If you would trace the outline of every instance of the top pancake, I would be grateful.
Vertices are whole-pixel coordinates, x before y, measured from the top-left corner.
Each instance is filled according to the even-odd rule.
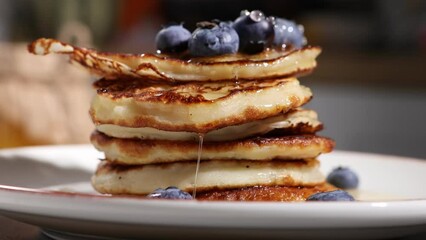
[[[37,55],[44,55],[52,53],[66,54],[70,56],[71,62],[81,65],[92,73],[108,79],[149,78],[170,82],[181,81],[215,81],[238,80],[258,80],[287,77],[298,75],[312,71],[316,66],[316,58],[322,50],[318,47],[306,47],[301,49],[288,51],[266,50],[258,54],[250,55],[238,53],[239,54],[224,55],[217,57],[206,57],[187,59],[174,58],[162,55],[146,54],[139,55],[104,53],[89,49],[81,48],[52,39],[40,38],[29,45],[27,50]]]

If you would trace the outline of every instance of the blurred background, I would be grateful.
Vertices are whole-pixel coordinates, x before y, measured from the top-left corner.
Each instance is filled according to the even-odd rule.
[[[321,134],[335,138],[338,149],[410,156],[426,159],[426,0],[375,0],[371,1],[349,0],[300,1],[197,0],[162,0],[156,1],[118,0],[40,0],[36,1],[14,0],[1,0],[0,8],[0,148],[33,145],[87,143],[93,127],[87,114],[91,97],[90,76],[67,64],[67,59],[62,56],[36,57],[27,53],[25,45],[39,37],[51,37],[83,46],[95,48],[104,51],[138,53],[155,51],[155,35],[163,25],[172,22],[183,22],[188,29],[193,30],[196,22],[213,19],[234,20],[242,9],[259,9],[268,15],[274,15],[294,20],[304,25],[309,44],[322,46],[323,52],[319,59],[319,65],[312,75],[302,78],[302,83],[313,90],[314,98],[308,107],[316,109],[326,128]]]

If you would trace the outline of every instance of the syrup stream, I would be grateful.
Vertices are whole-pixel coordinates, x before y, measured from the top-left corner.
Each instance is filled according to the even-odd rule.
[[[195,173],[193,190],[193,194],[192,195],[194,199],[196,198],[196,194],[197,184],[198,175],[200,163],[202,150],[204,135],[205,134],[198,134],[199,138],[198,154],[197,161],[196,169]]]

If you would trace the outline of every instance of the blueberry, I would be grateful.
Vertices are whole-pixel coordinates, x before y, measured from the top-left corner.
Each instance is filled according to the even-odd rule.
[[[340,167],[333,169],[333,170],[327,177],[327,182],[339,188],[346,189],[350,189],[357,188],[359,181],[357,174],[350,169],[346,167]]]
[[[294,48],[299,48],[303,47],[306,43],[306,39],[304,36],[304,30],[302,25],[297,25],[295,22],[280,18],[270,17],[273,24],[274,34],[273,45],[276,46],[283,47],[290,46]]]
[[[159,188],[147,195],[148,198],[167,199],[193,199],[191,195],[187,192],[185,192],[176,187],[170,186],[172,187],[168,187],[165,189]]]
[[[237,32],[230,26],[226,23],[221,23],[203,22],[198,24],[198,28],[193,32],[192,37],[189,41],[189,51],[191,55],[196,56],[213,56],[225,54],[236,53],[238,50],[239,42],[239,38]]]
[[[307,201],[354,201],[354,199],[351,195],[346,192],[342,190],[334,190],[336,191],[323,192],[317,193],[310,196],[305,200]]]
[[[239,17],[235,20],[233,24],[233,28],[237,31],[240,39],[240,43],[239,48],[241,52],[249,53],[252,54],[260,52],[270,45],[273,39],[274,31],[272,23],[265,16],[261,11],[257,10],[250,11],[244,10]]]
[[[165,53],[177,53],[185,51],[188,47],[188,42],[191,37],[191,33],[181,25],[171,25],[164,28],[157,33],[155,40],[157,49]]]

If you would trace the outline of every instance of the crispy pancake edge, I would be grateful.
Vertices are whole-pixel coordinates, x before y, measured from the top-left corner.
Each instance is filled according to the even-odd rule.
[[[277,56],[264,60],[267,56],[271,54],[266,51],[262,52],[260,56],[253,59],[248,59],[250,55],[234,60],[226,61],[226,55],[220,57],[221,60],[212,61],[211,58],[195,58],[188,60],[183,60],[167,56],[148,54],[119,54],[100,52],[91,49],[81,48],[54,39],[40,38],[29,44],[27,48],[29,52],[38,55],[44,55],[52,53],[66,54],[69,55],[71,61],[79,64],[94,74],[110,78],[117,78],[125,76],[129,77],[138,78],[149,76],[162,81],[174,82],[179,81],[210,81],[208,80],[220,81],[234,79],[236,76],[229,76],[225,78],[217,77],[211,74],[207,76],[205,71],[201,71],[195,79],[184,77],[174,73],[173,69],[164,68],[164,65],[171,65],[183,72],[188,71],[195,67],[200,67],[214,70],[218,66],[222,66],[234,68],[241,67],[259,67],[263,68],[264,64],[277,65],[289,58],[311,58],[309,62],[302,64],[295,60],[294,64],[282,65],[288,69],[277,74],[272,74],[271,71],[262,71],[263,75],[257,74],[257,78],[262,80],[286,76],[292,76],[301,74],[312,71],[316,66],[316,58],[321,52],[321,48],[309,46],[299,49],[283,51],[279,51]],[[253,80],[236,73],[233,75],[240,76],[240,80]],[[227,73],[234,70],[227,69]]]
[[[257,186],[226,190],[213,190],[202,192],[197,191],[197,195],[196,199],[202,201],[269,201],[292,202],[299,202],[304,201],[311,195],[320,192],[332,191],[338,189],[333,186],[326,183],[321,184],[309,187],[299,187],[277,186]]]

